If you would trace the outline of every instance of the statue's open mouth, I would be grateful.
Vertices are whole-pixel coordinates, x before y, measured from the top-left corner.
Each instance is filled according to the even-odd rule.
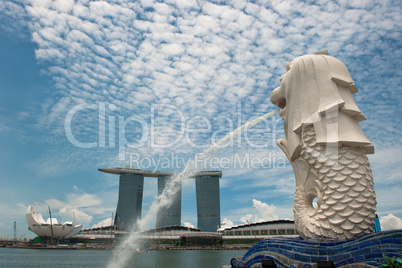
[[[279,114],[282,119],[285,119],[286,115],[286,107],[282,108],[284,109],[280,109]]]

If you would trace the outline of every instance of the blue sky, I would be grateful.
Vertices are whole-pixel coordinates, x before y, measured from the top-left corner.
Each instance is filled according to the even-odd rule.
[[[130,165],[140,168],[179,172],[186,161],[241,124],[276,109],[269,101],[270,92],[279,85],[279,77],[286,71],[286,62],[304,54],[327,49],[330,55],[342,60],[348,68],[359,91],[354,97],[358,105],[368,119],[360,124],[375,147],[375,154],[369,156],[374,176],[378,213],[385,228],[402,228],[402,209],[399,195],[402,191],[401,101],[402,13],[400,1],[325,1],[198,1],[194,0],[144,1],[35,0],[0,2],[0,215],[0,238],[13,236],[13,222],[17,221],[18,235],[35,236],[27,229],[25,214],[27,206],[33,205],[35,210],[47,215],[47,205],[51,206],[53,215],[60,221],[70,221],[74,211],[77,222],[88,228],[110,218],[116,207],[118,192],[118,176],[100,173],[96,168]],[[221,218],[234,224],[283,218],[292,219],[294,181],[292,168],[274,142],[283,136],[282,120],[276,114],[224,147],[208,163],[210,169],[221,169]],[[194,180],[183,182],[183,224],[197,225]],[[145,182],[144,213],[156,197],[156,179],[149,178]]]

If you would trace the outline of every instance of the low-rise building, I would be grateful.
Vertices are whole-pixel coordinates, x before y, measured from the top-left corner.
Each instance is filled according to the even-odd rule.
[[[273,221],[269,221],[253,223],[228,227],[225,228],[224,226],[217,230],[222,234],[224,240],[235,239],[243,239],[248,236],[251,239],[262,239],[267,238],[270,236],[296,236],[297,234],[295,227],[294,221],[290,220],[277,220]]]

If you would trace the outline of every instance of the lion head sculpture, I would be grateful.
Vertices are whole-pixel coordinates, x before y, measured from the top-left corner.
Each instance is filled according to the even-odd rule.
[[[301,147],[300,133],[302,129],[303,124],[313,123],[317,135],[316,139],[318,144],[336,143],[340,146],[363,147],[368,155],[374,152],[373,146],[364,134],[358,122],[366,120],[366,118],[357,106],[353,98],[352,94],[356,93],[357,89],[345,65],[339,60],[333,57],[327,55],[326,51],[300,56],[287,65],[287,72],[280,78],[281,86],[275,89],[271,94],[271,102],[281,108],[280,114],[284,121],[285,133],[288,143],[290,160],[296,159],[299,155]],[[337,133],[330,133],[328,127],[336,123],[338,127]],[[335,119],[330,113],[340,111]]]

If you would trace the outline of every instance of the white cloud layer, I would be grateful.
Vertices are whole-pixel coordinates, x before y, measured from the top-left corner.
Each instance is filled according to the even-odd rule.
[[[25,9],[32,19],[31,27],[33,41],[37,44],[36,59],[50,64],[48,71],[64,96],[50,106],[47,115],[50,120],[62,120],[67,112],[75,103],[107,101],[114,104],[125,113],[133,114],[142,112],[151,103],[163,102],[176,105],[189,114],[197,113],[212,116],[223,110],[231,110],[234,103],[245,98],[259,109],[267,106],[257,98],[268,94],[272,84],[277,84],[278,77],[271,75],[283,72],[286,60],[307,52],[328,48],[332,54],[354,55],[363,53],[355,44],[367,40],[365,51],[376,49],[384,34],[391,38],[397,37],[392,29],[402,23],[397,6],[391,13],[385,3],[358,4],[358,0],[347,4],[325,1],[318,5],[296,1],[264,3],[252,3],[245,1],[215,3],[202,1],[184,5],[182,1],[170,1],[166,3],[110,1],[59,1],[64,4],[47,3],[31,0]],[[86,131],[80,127],[79,132]]]
[[[238,222],[244,224],[254,223],[268,221],[278,220],[280,217],[278,216],[279,212],[278,208],[274,204],[270,205],[255,199],[252,200],[253,208],[247,208],[241,209],[235,213],[238,216],[231,216],[230,219],[227,217],[223,219],[221,228],[226,228],[234,226],[234,222]],[[245,216],[244,213],[245,211],[253,213],[252,214],[248,213]]]
[[[247,214],[247,215],[240,218],[240,221],[245,224],[249,223],[260,222],[268,221],[277,220],[280,218],[277,214],[277,209],[274,205],[270,205],[255,199],[253,199],[253,206],[257,211],[258,213],[254,215],[250,214]]]
[[[114,220],[113,220],[112,217],[108,218],[104,219],[97,223],[91,226],[93,227],[90,228],[98,228],[110,226],[112,225]]]
[[[388,198],[387,192],[392,191],[394,185],[401,183],[399,149],[402,139],[400,134],[402,97],[400,93],[402,48],[400,44],[402,24],[402,7],[398,1],[332,1],[328,0],[314,1],[204,1],[171,0],[162,2],[113,0],[109,1],[71,0],[43,1],[37,0],[0,2],[0,28],[9,33],[27,33],[35,48],[35,56],[44,75],[54,81],[49,95],[37,97],[40,109],[31,112],[30,108],[19,113],[18,117],[34,123],[28,127],[25,122],[14,117],[1,118],[0,133],[11,133],[39,145],[44,151],[27,165],[30,172],[36,171],[38,176],[51,177],[62,174],[72,174],[98,166],[126,166],[129,153],[137,153],[144,157],[162,157],[174,152],[187,157],[203,151],[184,139],[166,149],[152,147],[151,130],[145,135],[147,139],[140,148],[128,149],[126,161],[118,161],[120,134],[118,126],[119,118],[126,119],[132,116],[140,116],[150,127],[153,105],[172,105],[184,113],[182,118],[170,109],[159,109],[155,114],[154,143],[158,145],[173,142],[181,131],[183,117],[186,123],[197,116],[211,121],[211,131],[191,133],[192,143],[209,145],[213,131],[222,130],[218,138],[229,132],[227,118],[236,124],[238,117],[243,124],[252,117],[264,114],[275,109],[269,100],[270,93],[278,84],[287,62],[300,55],[328,48],[330,54],[345,62],[359,90],[355,97],[357,103],[368,119],[362,126],[369,139],[375,144],[378,153],[372,160],[379,205],[384,210],[398,208],[400,203],[397,198]],[[224,188],[244,188],[252,194],[255,213],[243,213],[237,218],[252,221],[278,219],[278,202],[291,199],[294,189],[294,180],[288,164],[286,168],[232,168],[224,170]],[[63,200],[49,200],[53,207],[67,217],[74,210],[83,222],[104,212],[100,194],[84,193],[71,193]],[[278,119],[272,128],[262,132],[252,131],[248,137],[253,141],[270,144],[267,148],[256,149],[244,144],[224,149],[220,153],[224,156],[249,153],[260,158],[278,150],[274,140],[283,136],[282,121]],[[64,125],[67,114],[75,106],[82,103],[97,104],[104,103],[106,108],[104,116],[96,109],[88,109],[77,112],[73,118],[71,128],[73,136],[81,142],[98,142],[97,148],[87,149],[77,148],[67,140]],[[125,139],[134,145],[141,139],[142,127],[136,122],[126,123]],[[265,199],[268,189],[272,194],[272,199]],[[183,128],[187,131],[194,125],[188,125]],[[202,119],[193,123],[201,126]],[[102,131],[105,139],[101,145]]]
[[[229,228],[235,226],[233,222],[227,218],[224,218],[221,224],[221,228],[223,229],[225,228]]]
[[[390,213],[386,216],[384,216],[380,217],[381,230],[389,230],[398,229],[402,229],[402,219],[399,218]]]
[[[84,192],[75,186],[73,193],[68,193],[64,199],[49,199],[42,202],[36,202],[32,204],[34,207],[34,211],[41,212],[44,218],[49,218],[49,206],[51,210],[52,217],[59,218],[62,222],[68,221],[84,225],[84,228],[88,228],[94,219],[94,215],[97,218],[105,213],[105,209],[109,209],[104,204],[99,197],[93,194],[89,194]],[[21,205],[26,211],[27,206]]]
[[[195,226],[189,222],[182,221],[182,225],[186,227],[189,227],[194,228]]]
[[[279,217],[277,214],[277,208],[273,205],[271,205],[267,204],[255,199],[253,199],[253,205],[257,210],[263,219],[266,221],[276,220],[280,218]]]

